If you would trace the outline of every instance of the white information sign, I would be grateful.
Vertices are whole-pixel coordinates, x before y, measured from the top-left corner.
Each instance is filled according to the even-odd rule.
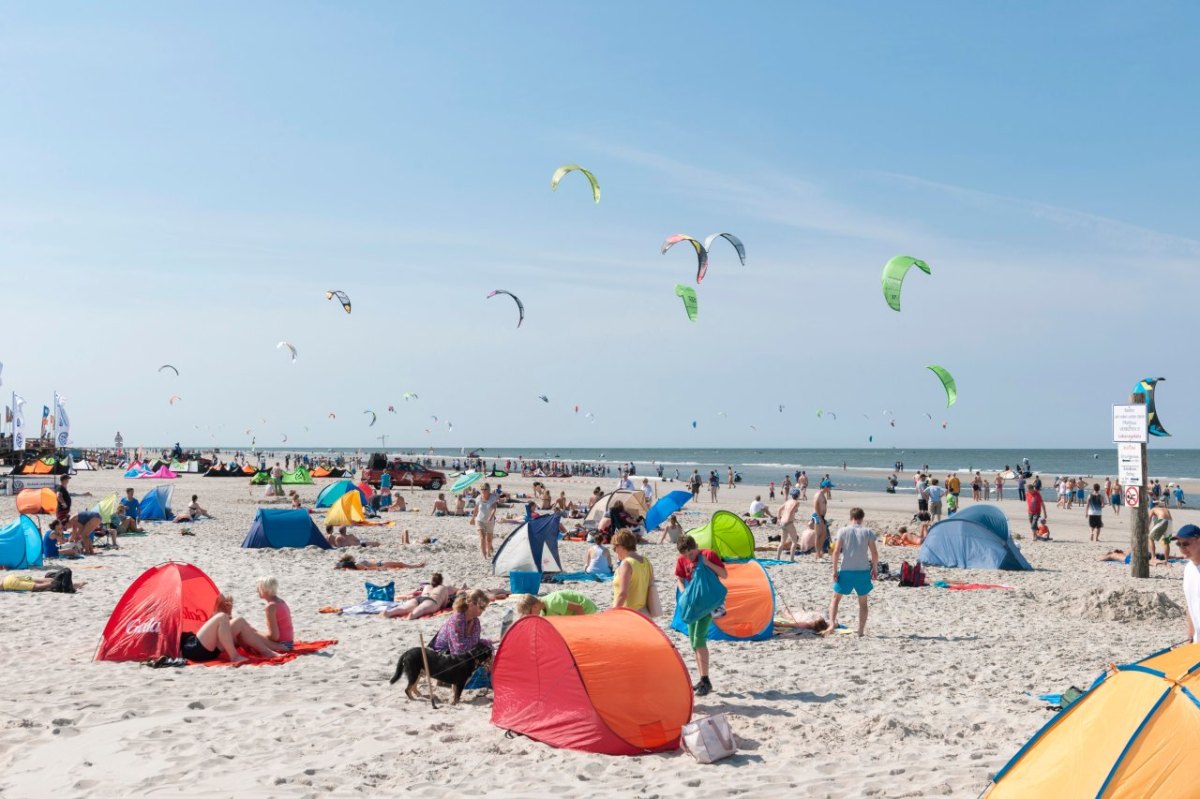
[[[1118,479],[1121,486],[1143,486],[1142,475],[1143,464],[1140,444],[1132,443],[1119,443],[1118,448]]]
[[[1148,424],[1146,407],[1143,403],[1133,405],[1113,405],[1113,442],[1118,443],[1148,443]]]

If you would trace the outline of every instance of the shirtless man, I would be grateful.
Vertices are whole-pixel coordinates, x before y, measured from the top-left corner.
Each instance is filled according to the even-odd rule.
[[[1163,552],[1162,565],[1169,565],[1172,518],[1170,511],[1162,505],[1155,505],[1149,512],[1149,545],[1150,549],[1149,556],[1151,563],[1155,563],[1155,542],[1163,541]]]
[[[802,501],[807,499],[807,489],[809,485],[809,480],[806,471],[801,471],[800,476],[797,478],[796,485],[800,492],[799,499]]]
[[[452,595],[451,588],[443,584],[443,575],[435,572],[430,579],[430,583],[421,588],[418,596],[408,600],[395,607],[381,613],[384,618],[393,618],[397,617],[415,619],[431,615],[444,609]]]
[[[826,519],[828,497],[832,494],[832,489],[827,485],[822,485],[813,500],[812,509],[813,507],[812,520],[815,525],[817,536],[817,543],[816,554],[818,559],[822,559],[827,547],[828,537],[828,529]]]
[[[793,489],[788,498],[780,507],[777,512],[777,517],[782,529],[780,542],[775,555],[777,560],[781,558],[784,548],[790,544],[790,559],[794,561],[797,543],[799,537],[795,525],[795,520],[800,504],[800,489]]]

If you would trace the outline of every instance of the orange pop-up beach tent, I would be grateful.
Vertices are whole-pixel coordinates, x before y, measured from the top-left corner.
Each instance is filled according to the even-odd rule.
[[[656,624],[636,611],[620,608],[593,615],[553,617],[528,616],[518,621],[505,635],[495,656],[492,674],[494,694],[492,723],[552,746],[612,755],[633,755],[678,749],[681,727],[691,719],[693,695],[687,671],[677,651]]]
[[[53,489],[46,488],[26,489],[19,492],[16,498],[16,508],[19,514],[30,515],[47,514],[52,515],[56,513],[57,507],[57,498]]]

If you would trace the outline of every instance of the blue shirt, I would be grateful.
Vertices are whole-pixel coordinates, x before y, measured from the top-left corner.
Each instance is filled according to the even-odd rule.
[[[119,504],[123,514],[127,517],[137,519],[141,503],[136,498],[126,497],[120,500]]]
[[[381,488],[392,488],[392,478],[390,472],[384,471],[381,476],[380,480],[380,484]]]

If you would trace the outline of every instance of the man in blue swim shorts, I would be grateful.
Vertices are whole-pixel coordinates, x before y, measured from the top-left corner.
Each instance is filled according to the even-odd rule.
[[[829,625],[824,634],[832,634],[837,625],[837,615],[841,596],[857,593],[859,611],[857,635],[863,637],[868,614],[868,595],[873,588],[873,580],[877,579],[878,565],[877,536],[874,531],[862,525],[865,514],[861,508],[855,507],[850,510],[851,524],[838,531],[832,552],[833,592],[829,616]]]

